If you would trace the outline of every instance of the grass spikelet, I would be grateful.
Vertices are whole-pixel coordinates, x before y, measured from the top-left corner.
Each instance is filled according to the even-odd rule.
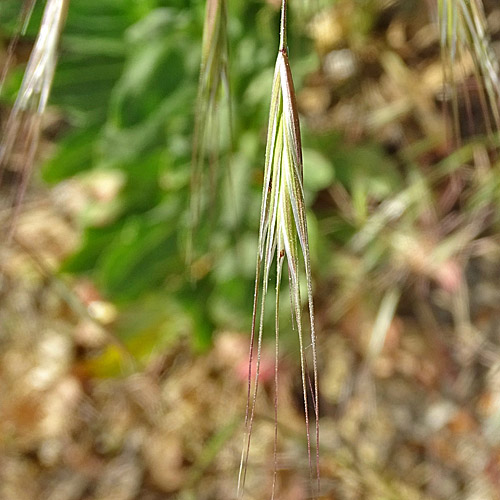
[[[291,72],[288,59],[286,39],[286,0],[282,1],[280,43],[273,81],[267,140],[259,235],[249,361],[249,371],[245,433],[238,483],[238,499],[243,498],[248,464],[251,437],[256,405],[263,334],[264,308],[271,268],[276,255],[276,300],[275,323],[276,354],[275,375],[275,461],[272,498],[275,494],[277,469],[278,358],[280,287],[284,258],[287,258],[292,316],[298,332],[308,453],[311,479],[316,476],[312,497],[316,497],[319,491],[319,422],[317,360],[311,271],[306,214],[302,179],[303,171],[301,143],[298,114]],[[313,376],[313,381],[308,380],[305,341],[300,290],[301,260],[303,260],[307,285]],[[314,444],[311,436],[311,418],[308,407],[308,392],[313,400],[315,429]],[[316,450],[315,464],[316,472],[313,472],[312,443]],[[255,374],[252,369],[252,362],[256,355]]]
[[[461,130],[460,118],[456,85],[471,75],[476,79],[480,104],[485,121],[485,129],[490,135],[494,129],[500,129],[500,116],[499,112],[500,92],[499,67],[487,33],[487,25],[482,0],[438,0],[438,19],[444,74],[445,85],[448,90],[449,96],[444,96],[451,102],[453,122],[453,133],[460,140]],[[469,122],[472,122],[472,113],[470,97],[465,95],[465,107]]]
[[[69,0],[48,0],[43,15],[38,35],[33,48],[18,95],[6,124],[0,149],[0,185],[6,168],[12,159],[14,149],[22,159],[21,172],[21,179],[14,195],[13,206],[15,211],[10,223],[9,234],[14,226],[16,216],[23,199],[32,170],[40,138],[42,117],[47,105],[56,66],[58,43],[65,20]],[[34,2],[26,2],[22,21],[25,26],[28,21]]]
[[[212,215],[209,219],[213,219],[213,210],[219,188],[221,175],[218,168],[219,114],[219,107],[221,96],[225,95],[227,102],[229,129],[231,129],[230,95],[228,73],[227,0],[207,0],[202,47],[202,55],[196,107],[191,176],[190,231],[188,238],[188,262],[192,261],[194,234],[199,226],[202,215]],[[205,173],[207,160],[209,165],[208,174]]]

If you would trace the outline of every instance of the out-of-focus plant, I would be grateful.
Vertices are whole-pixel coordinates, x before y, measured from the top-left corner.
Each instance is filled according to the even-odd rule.
[[[467,121],[472,128],[473,112],[470,100],[465,89],[465,113],[460,113],[458,107],[457,86],[461,84],[467,87],[466,78],[472,75],[475,79],[484,118],[486,131],[491,134],[493,128],[498,130],[500,123],[499,105],[500,99],[500,86],[498,62],[490,42],[482,0],[438,0],[437,5],[441,47],[444,70],[444,77],[446,86],[444,98],[451,100],[454,133],[457,137],[461,137],[463,128],[460,121]]]
[[[18,148],[16,152],[21,157],[21,181],[15,193],[14,206],[16,210],[10,221],[11,232],[16,218],[16,214],[22,202],[32,170],[39,143],[41,130],[41,121],[46,108],[51,89],[57,62],[59,40],[64,23],[69,0],[48,0],[42,18],[38,36],[36,40],[15,102],[4,129],[2,141],[0,145],[0,185],[8,164],[12,161],[14,150]],[[25,2],[21,18],[23,32],[30,18],[34,2]]]
[[[217,197],[221,195],[221,174],[218,156],[220,145],[220,124],[227,128],[226,135],[232,131],[230,92],[228,65],[227,4],[225,0],[207,0],[201,56],[201,64],[198,91],[196,102],[191,182],[190,233],[188,237],[188,262],[192,263],[194,253],[193,245],[201,219],[213,226],[217,204]],[[227,166],[224,166],[225,179],[229,178]],[[220,107],[225,104],[227,115],[221,112]],[[225,103],[221,98],[221,93],[225,93]]]

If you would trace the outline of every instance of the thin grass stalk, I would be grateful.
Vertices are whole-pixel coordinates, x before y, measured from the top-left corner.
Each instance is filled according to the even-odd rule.
[[[213,209],[216,205],[217,195],[219,191],[220,179],[218,151],[219,131],[219,107],[223,93],[227,102],[229,130],[232,129],[229,76],[229,55],[227,25],[227,0],[207,0],[206,5],[205,21],[203,31],[202,54],[196,106],[191,175],[190,221],[187,248],[187,262],[192,263],[194,251],[194,238],[202,218],[213,222]],[[209,166],[207,174],[204,169],[208,160]]]
[[[19,146],[23,160],[21,180],[13,201],[14,212],[7,233],[10,238],[33,168],[41,134],[42,118],[46,108],[50,93],[56,66],[59,40],[65,21],[69,0],[48,0],[43,15],[38,35],[33,48],[17,98],[7,121],[0,150],[0,186],[5,171],[12,158],[13,151]],[[22,18],[24,25],[28,22],[34,2],[26,2],[25,6],[26,10]]]
[[[317,355],[312,288],[312,280],[303,185],[303,169],[299,122],[292,77],[288,59],[286,36],[286,15],[287,1],[283,0],[281,10],[280,41],[273,82],[268,129],[260,221],[250,347],[244,443],[241,456],[237,495],[238,499],[243,498],[247,472],[252,432],[259,384],[260,366],[264,324],[264,308],[271,268],[275,255],[277,264],[275,327],[276,354],[275,359],[275,429],[274,462],[272,498],[274,499],[277,477],[278,355],[279,333],[279,295],[283,262],[287,258],[292,319],[298,333],[309,468],[311,477],[316,476],[316,485],[312,486],[314,499],[319,493],[319,409]],[[304,261],[307,288],[313,372],[313,380],[310,389],[314,409],[316,461],[316,474],[313,473],[312,444],[308,400],[308,375],[302,313],[302,303],[300,291],[300,259]],[[252,367],[256,355],[255,376]]]

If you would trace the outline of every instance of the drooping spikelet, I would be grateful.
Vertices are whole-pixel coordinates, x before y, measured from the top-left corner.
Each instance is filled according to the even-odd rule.
[[[279,297],[283,263],[287,258],[292,316],[298,330],[309,463],[312,478],[313,472],[311,445],[310,416],[308,406],[308,392],[311,392],[314,408],[317,485],[313,497],[317,496],[319,489],[319,465],[318,446],[319,442],[317,360],[311,270],[305,202],[304,198],[302,153],[299,122],[292,76],[288,59],[286,40],[286,1],[282,1],[280,45],[274,73],[268,130],[260,222],[250,353],[248,393],[245,436],[238,483],[238,498],[243,498],[258,388],[264,317],[264,307],[271,267],[275,257],[277,261],[275,326],[276,349],[275,372],[275,462],[273,486],[273,498],[275,493],[277,461],[278,358],[279,322]],[[301,260],[303,261],[307,286],[313,377],[312,384],[308,380],[308,375],[300,289],[301,269]],[[256,374],[252,374],[252,363],[256,346]]]
[[[228,68],[227,0],[207,0],[203,37],[199,84],[196,102],[191,179],[190,233],[188,237],[188,262],[193,260],[193,240],[202,218],[206,221],[213,218],[213,214],[222,178],[218,163],[218,156],[220,125],[220,106],[223,95],[227,102],[228,115],[227,126],[231,130],[231,113]]]

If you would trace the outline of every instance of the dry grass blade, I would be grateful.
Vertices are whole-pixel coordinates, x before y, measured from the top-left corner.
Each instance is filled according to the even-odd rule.
[[[230,95],[228,73],[227,0],[207,0],[202,49],[202,55],[196,109],[193,149],[191,183],[190,232],[188,238],[188,262],[192,262],[194,234],[199,226],[202,214],[210,213],[214,206],[220,182],[220,174],[218,166],[219,114],[218,107],[221,99],[221,95],[225,95],[229,112],[229,129],[231,126]],[[207,159],[209,163],[209,173],[205,174],[205,166]]]
[[[10,224],[9,232],[11,232],[16,218],[16,214],[23,199],[33,166],[39,142],[41,129],[41,120],[47,104],[56,66],[58,43],[65,19],[69,0],[48,0],[42,19],[39,33],[30,57],[18,95],[5,127],[2,143],[0,147],[0,185],[6,168],[13,158],[14,150],[21,159],[21,180],[14,197],[15,212]],[[33,3],[27,2],[26,14],[23,18],[25,23],[29,16]]]
[[[445,83],[449,96],[445,95],[446,101],[451,101],[454,133],[458,139],[461,134],[461,122],[456,85],[471,75],[476,79],[480,104],[485,121],[486,131],[491,134],[493,129],[500,130],[500,115],[499,111],[500,93],[499,66],[487,33],[487,25],[482,0],[438,0],[438,16]],[[472,123],[472,107],[470,98],[467,94],[465,105],[468,120]]]
[[[264,319],[264,308],[271,268],[275,254],[277,262],[275,328],[276,342],[276,364],[278,355],[279,323],[279,294],[283,263],[286,257],[288,268],[292,317],[297,328],[299,340],[303,392],[310,473],[313,477],[312,443],[307,393],[311,393],[314,409],[317,483],[312,496],[316,497],[319,491],[319,424],[317,360],[311,271],[306,214],[302,180],[303,174],[302,155],[299,123],[291,72],[288,60],[286,40],[286,1],[282,2],[280,47],[276,63],[272,92],[268,130],[260,224],[249,362],[249,372],[245,434],[238,484],[238,498],[243,498],[248,464],[251,437],[257,399]],[[313,372],[313,382],[308,383],[305,339],[302,316],[302,306],[300,288],[301,271],[300,267],[301,255],[304,263],[307,286]],[[275,465],[272,496],[274,499],[276,480],[276,467],[277,431],[275,426]],[[276,385],[275,400],[275,425],[277,425],[277,412],[278,398]],[[255,350],[256,360],[255,375],[251,370]],[[275,370],[275,383],[279,382],[277,364]]]

